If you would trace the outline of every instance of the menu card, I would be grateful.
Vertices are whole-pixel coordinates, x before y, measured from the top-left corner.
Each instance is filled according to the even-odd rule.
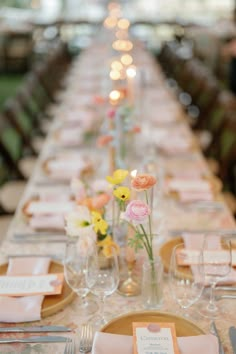
[[[17,297],[33,295],[55,295],[61,293],[64,279],[63,273],[59,273],[55,274],[35,275],[18,276],[20,275],[14,276],[0,276],[0,296],[12,296]]]
[[[178,348],[176,333],[174,323],[161,323],[139,322],[133,322],[133,353],[136,354],[180,354]]]

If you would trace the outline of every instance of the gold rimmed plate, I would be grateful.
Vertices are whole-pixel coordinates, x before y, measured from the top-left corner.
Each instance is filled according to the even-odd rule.
[[[155,311],[145,311],[141,312],[131,312],[113,319],[102,328],[101,332],[114,334],[127,335],[132,335],[133,331],[132,330],[132,322],[147,322],[170,323],[175,323],[176,330],[177,336],[193,336],[205,334],[205,333],[202,329],[192,322],[184,318],[170,313]]]
[[[44,297],[44,300],[42,304],[41,313],[41,317],[43,318],[47,317],[56,313],[72,302],[72,301],[76,295],[72,290],[67,284],[65,280],[63,285],[61,294],[57,295],[48,295]],[[64,271],[63,265],[59,262],[55,261],[51,261],[48,274],[49,273],[63,273]],[[8,265],[7,263],[0,266],[0,275],[5,275],[7,271]]]

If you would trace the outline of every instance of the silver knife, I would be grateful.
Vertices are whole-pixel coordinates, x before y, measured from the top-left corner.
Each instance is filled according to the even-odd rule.
[[[5,343],[53,343],[66,342],[70,342],[71,340],[70,338],[61,336],[28,336],[30,337],[18,338],[11,338],[13,337],[5,338],[0,338],[0,344]]]
[[[231,343],[231,345],[233,349],[233,354],[236,354],[236,328],[233,326],[232,325],[229,329],[229,335]]]
[[[218,340],[219,350],[219,354],[225,354],[225,353],[220,337],[214,321],[212,321],[210,327],[211,333],[216,336]]]
[[[0,327],[0,333],[18,333],[16,332],[23,333],[28,333],[47,332],[66,332],[73,331],[69,328],[64,326],[55,326],[49,325],[51,326],[34,326],[18,327],[20,326],[12,327]]]

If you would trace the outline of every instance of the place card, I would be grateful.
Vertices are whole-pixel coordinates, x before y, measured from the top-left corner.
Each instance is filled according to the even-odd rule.
[[[186,249],[184,248],[177,251],[177,263],[182,266],[186,266],[199,264],[200,256],[200,251],[195,249]],[[210,264],[215,263],[224,264],[228,263],[228,254],[229,253],[224,250],[218,249],[220,250],[208,250],[204,251],[204,263],[206,264]],[[232,258],[232,266],[236,266],[236,250],[232,250],[231,252]]]
[[[64,280],[64,273],[56,273],[54,274],[37,275],[15,276],[0,276],[0,296],[12,296],[17,297],[35,295],[56,295],[61,293]]]
[[[136,354],[180,354],[178,348],[176,333],[175,329],[175,325],[176,324],[172,323],[136,322],[132,324],[133,326],[133,353]]]

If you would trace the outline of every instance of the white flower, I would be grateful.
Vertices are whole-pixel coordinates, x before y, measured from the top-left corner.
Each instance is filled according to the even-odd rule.
[[[89,209],[85,206],[78,206],[76,211],[74,211],[66,216],[65,219],[66,224],[65,229],[68,236],[73,237],[77,237],[90,236],[94,237],[95,233],[93,223],[92,225],[91,215]]]
[[[91,188],[95,193],[100,193],[104,192],[106,193],[110,192],[110,188],[109,183],[105,180],[103,180],[99,179],[101,180],[96,180],[92,183]]]

